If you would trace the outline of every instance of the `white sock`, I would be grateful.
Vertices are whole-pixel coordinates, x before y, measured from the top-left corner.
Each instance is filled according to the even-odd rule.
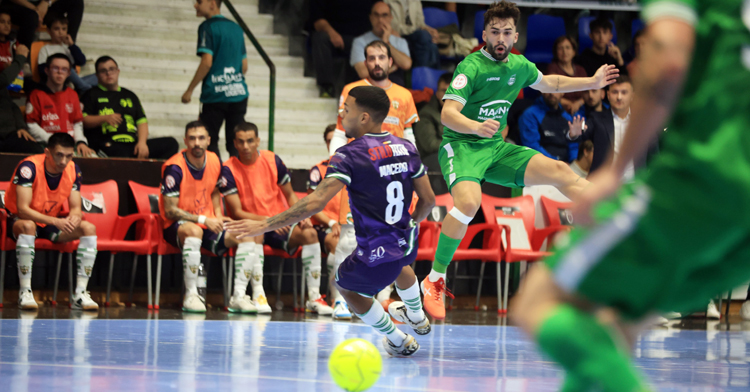
[[[246,293],[248,284],[250,280],[255,262],[257,258],[256,251],[256,247],[254,242],[247,242],[238,244],[237,250],[234,263],[235,267],[234,286],[234,295],[236,296],[243,297]]]
[[[437,272],[436,272],[433,268],[428,276],[429,281],[432,282],[437,282],[441,277],[445,282],[446,280],[446,274]]]
[[[363,322],[371,326],[381,334],[385,335],[391,343],[397,346],[401,345],[406,337],[406,334],[398,329],[392,321],[389,315],[386,314],[382,306],[377,301],[373,301],[371,308],[364,314],[358,315]]]
[[[256,244],[256,249],[253,267],[252,268],[251,282],[253,299],[257,299],[260,295],[266,296],[263,287],[263,273],[264,255],[263,244]]]
[[[77,282],[76,293],[81,293],[86,291],[87,284],[92,272],[97,252],[97,236],[82,236],[80,240],[76,258],[77,264]]]
[[[422,321],[425,317],[422,305],[420,294],[419,284],[415,281],[413,285],[408,288],[403,290],[397,287],[396,290],[399,296],[403,301],[406,306],[408,316],[410,320],[417,322]]]
[[[35,252],[35,236],[31,235],[21,234],[18,237],[16,244],[17,269],[20,282],[20,290],[31,290],[31,279],[33,263]]]
[[[387,300],[390,299],[392,291],[393,291],[392,286],[393,285],[388,285],[377,294],[376,299],[378,302],[382,302]]]
[[[197,278],[201,255],[200,250],[202,243],[202,239],[195,237],[187,237],[184,242],[182,251],[184,271],[184,278],[186,294],[197,294]]]
[[[320,244],[317,242],[312,244],[302,245],[301,254],[308,292],[308,297],[309,301],[314,301],[321,297],[319,291],[320,287],[321,263],[321,251]]]
[[[327,260],[327,265],[329,280],[329,289],[332,300],[334,304],[338,301],[343,301],[343,298],[339,292],[334,282],[335,280],[335,273],[338,268],[338,264],[336,262],[337,257],[336,257],[335,253],[329,253]]]

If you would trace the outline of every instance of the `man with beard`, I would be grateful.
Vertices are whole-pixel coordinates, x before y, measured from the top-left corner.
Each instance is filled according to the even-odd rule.
[[[509,109],[521,89],[529,86],[544,93],[580,91],[603,87],[612,83],[620,73],[614,65],[604,65],[590,78],[575,78],[558,75],[544,75],[530,62],[521,55],[509,54],[519,35],[515,30],[521,13],[514,3],[502,1],[491,5],[484,17],[483,39],[486,43],[484,48],[468,56],[457,67],[454,78],[444,97],[445,103],[440,117],[445,128],[439,158],[441,169],[452,195],[455,207],[451,210],[443,223],[432,272],[423,282],[422,290],[425,295],[425,309],[435,318],[444,319],[445,272],[471,221],[481,205],[481,184],[486,181],[499,185],[516,188],[532,185],[553,185],[569,198],[574,198],[589,183],[573,172],[567,164],[549,158],[532,149],[505,143],[499,130],[505,129]],[[571,132],[568,137],[572,139],[580,135]]]
[[[583,118],[578,115],[574,118],[564,110],[561,104],[564,93],[543,93],[521,116],[519,122],[521,145],[532,148],[550,158],[570,163],[576,159],[578,151],[578,141],[567,138],[568,132],[578,134],[583,124]]]
[[[182,250],[182,255],[184,270],[185,294],[182,311],[202,313],[206,312],[205,299],[197,293],[197,274],[201,258],[201,247],[220,256],[230,248],[237,246],[241,243],[253,242],[252,238],[239,239],[223,230],[223,223],[232,220],[223,216],[219,190],[219,184],[222,165],[220,158],[214,153],[206,150],[210,143],[210,137],[204,124],[199,121],[192,121],[186,125],[184,140],[186,148],[166,161],[162,167],[162,182],[159,203],[160,212],[163,222],[163,236],[168,243]],[[242,313],[254,313],[258,311],[245,297],[241,309]]]
[[[364,49],[366,66],[370,77],[346,85],[341,94],[337,126],[330,144],[329,152],[332,157],[338,148],[348,143],[342,123],[344,107],[349,91],[358,86],[375,86],[384,89],[391,103],[390,109],[382,125],[382,129],[398,137],[404,138],[416,146],[412,125],[420,120],[410,91],[391,82],[388,77],[388,70],[394,65],[389,45],[381,40],[377,40],[368,44]],[[335,251],[335,262],[334,269],[349,256],[356,246],[349,202],[348,192],[342,192],[339,220],[341,227],[340,239]],[[384,300],[390,297],[391,290],[390,286],[378,295],[378,300]]]

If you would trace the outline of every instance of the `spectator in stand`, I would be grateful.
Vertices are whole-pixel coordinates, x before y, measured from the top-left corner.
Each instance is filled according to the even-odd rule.
[[[591,89],[583,92],[584,106],[579,110],[578,114],[586,118],[587,118],[594,112],[602,112],[602,110],[609,108],[609,104],[603,101],[606,94],[605,89]]]
[[[620,75],[614,84],[610,85],[606,95],[611,105],[611,110],[603,110],[590,116],[587,120],[588,132],[584,134],[584,138],[592,141],[594,145],[594,154],[590,172],[594,172],[603,166],[611,163],[608,159],[612,157],[609,151],[614,150],[614,155],[618,154],[630,119],[630,107],[633,97],[633,87],[629,77],[625,75]],[[658,152],[658,140],[654,140],[648,149],[648,154],[628,164],[623,177],[627,180],[632,179],[635,170],[645,166],[648,159]]]
[[[444,102],[443,97],[449,86],[452,80],[453,74],[448,72],[441,75],[438,81],[437,90],[431,99],[418,111],[419,115],[420,121],[414,124],[414,130],[417,148],[423,160],[428,156],[435,154],[439,151],[443,136],[443,125],[441,121],[441,113]]]
[[[55,133],[64,132],[74,137],[76,144],[76,152],[83,157],[95,156],[96,154],[87,144],[88,142],[83,132],[83,117],[80,102],[77,94],[65,85],[65,81],[69,76],[72,65],[68,57],[60,53],[56,53],[47,58],[46,66],[47,82],[31,92],[26,105],[26,121],[28,125],[28,130],[37,142],[46,144],[50,137]]]
[[[38,59],[39,71],[43,84],[46,80],[45,74],[46,60],[50,55],[60,53],[66,55],[72,63],[70,74],[70,79],[79,93],[82,94],[92,87],[96,85],[96,75],[89,75],[82,77],[77,74],[76,67],[85,65],[86,61],[86,57],[80,49],[75,43],[72,37],[68,32],[68,20],[63,16],[53,14],[47,20],[47,27],[51,38],[51,42],[40,49]]]
[[[645,42],[644,30],[640,30],[634,35],[633,40],[633,44],[631,48],[630,52],[627,57],[629,57],[626,62],[626,67],[627,73],[631,78],[634,77],[637,67],[637,60],[639,56],[641,49]]]
[[[576,160],[570,163],[570,166],[574,173],[578,175],[583,178],[587,177],[592,163],[594,151],[594,146],[591,140],[584,140],[580,145],[578,151],[578,156]]]
[[[95,68],[99,83],[97,87],[90,89],[82,98],[85,133],[93,149],[97,150],[101,156],[110,157],[168,159],[177,153],[179,146],[177,141],[173,137],[153,138],[149,139],[149,132],[148,121],[138,97],[131,91],[119,86],[119,68],[115,60],[109,56],[103,56],[96,60]]]
[[[593,46],[583,51],[578,58],[578,62],[584,69],[587,75],[594,75],[600,66],[607,64],[615,65],[619,68],[622,68],[624,64],[623,58],[620,50],[612,41],[613,36],[612,31],[613,27],[611,22],[605,18],[597,18],[590,23],[590,31],[589,36],[593,42]]]
[[[363,79],[369,77],[369,72],[365,63],[365,56],[364,49],[370,43],[377,40],[381,40],[389,46],[393,60],[393,64],[389,71],[389,76],[392,82],[405,86],[404,75],[404,71],[411,69],[412,61],[410,57],[409,46],[406,40],[393,34],[393,30],[391,26],[392,17],[390,8],[384,1],[378,1],[373,6],[370,15],[370,22],[372,26],[372,30],[354,39],[350,56],[350,63],[356,71],[359,78]]]
[[[233,140],[233,133],[236,126],[243,122],[247,109],[248,92],[244,75],[247,71],[248,63],[243,31],[238,24],[221,15],[220,7],[223,0],[196,0],[194,6],[197,16],[207,19],[199,26],[197,54],[202,60],[189,86],[181,98],[184,104],[190,103],[192,94],[198,84],[202,82],[200,119],[210,136],[209,150],[219,156],[218,142],[221,125],[225,122],[225,145],[229,155],[237,155]]]
[[[575,119],[568,113],[564,111],[560,103],[563,93],[543,93],[521,116],[519,122],[521,145],[537,150],[549,158],[566,162],[571,162],[578,157],[578,137],[570,139],[570,134],[580,135],[583,127],[583,117],[576,115]]]
[[[20,26],[18,37],[18,41],[29,48],[34,40],[36,29],[47,20],[46,16],[53,14],[66,15],[70,23],[69,32],[75,42],[83,16],[84,4],[84,0],[5,0],[0,2],[0,9],[10,14],[15,22]]]
[[[414,67],[425,66],[433,68],[439,68],[440,64],[437,43],[439,34],[437,30],[425,24],[425,21],[421,1],[417,0],[386,0],[386,3],[390,6],[393,17],[392,25],[394,30],[399,35],[406,39],[412,54],[413,64]]]
[[[17,44],[14,52],[13,42],[8,39],[11,27],[10,14],[0,11],[0,152],[16,152],[37,154],[43,152],[43,148],[39,145],[29,133],[21,110],[13,101],[9,94],[8,87],[16,78],[28,58],[29,50],[25,45]]]
[[[562,75],[570,77],[587,77],[587,73],[582,66],[572,63],[578,49],[577,43],[567,36],[561,36],[555,42],[553,46],[553,61],[547,66],[547,74],[551,74]],[[583,96],[585,92],[573,92],[564,94],[561,103],[563,107],[568,113],[573,114],[577,113],[584,103]]]
[[[313,30],[311,37],[313,66],[315,70],[317,84],[320,90],[320,96],[327,98],[335,97],[334,84],[336,77],[333,62],[334,57],[349,58],[352,49],[353,39],[367,32],[368,18],[374,1],[368,0],[310,0],[310,18]]]

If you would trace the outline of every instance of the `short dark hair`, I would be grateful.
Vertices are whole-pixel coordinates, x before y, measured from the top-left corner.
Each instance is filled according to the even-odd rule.
[[[581,143],[578,152],[577,159],[575,160],[581,160],[584,156],[585,152],[588,152],[593,151],[594,147],[593,141],[589,140],[585,140],[585,141]]]
[[[47,147],[51,152],[56,146],[60,146],[66,148],[74,148],[76,144],[74,138],[65,132],[57,132],[50,136],[47,143]]]
[[[325,128],[324,133],[324,141],[326,141],[326,138],[328,134],[336,130],[336,124],[330,124]]]
[[[390,100],[384,90],[381,88],[373,86],[358,86],[349,91],[349,96],[354,97],[357,106],[370,115],[374,123],[382,123],[387,116],[391,105]]]
[[[221,7],[222,3],[223,0],[213,0],[219,8]]]
[[[554,61],[560,61],[557,57],[557,50],[558,46],[566,40],[570,42],[575,54],[576,53],[578,52],[578,46],[576,41],[572,38],[566,35],[565,35],[558,37],[555,41],[553,45],[552,52]]]
[[[619,77],[615,80],[616,81],[609,86],[611,86],[617,84],[629,83],[632,87],[632,82],[629,76],[625,74],[622,74],[618,76]]]
[[[386,49],[388,58],[392,58],[391,52],[390,50],[390,46],[383,41],[381,40],[376,40],[371,42],[365,46],[364,50],[365,60],[367,57],[367,52],[368,48],[373,47],[381,47]]]
[[[442,82],[448,84],[450,84],[452,80],[453,76],[453,73],[447,72],[441,75],[438,80],[438,86],[440,82]]]
[[[257,136],[258,138],[258,127],[254,123],[242,121],[243,122],[241,122],[235,126],[234,130],[235,136],[237,132],[243,132],[250,131],[254,132],[256,138]]]
[[[498,2],[492,3],[484,15],[484,28],[486,29],[493,19],[506,19],[510,18],[514,21],[514,26],[518,27],[518,22],[520,18],[520,10],[515,3],[504,0]]]
[[[68,56],[62,53],[56,53],[49,56],[46,61],[46,67],[49,69],[54,59],[63,59],[67,61],[70,67],[71,65],[72,67],[72,62]]]
[[[185,130],[185,136],[187,133],[190,129],[199,128],[206,128],[203,122],[199,120],[193,120],[195,121],[191,121],[186,125]]]
[[[5,9],[0,9],[0,15],[4,14],[9,16],[11,19],[12,21],[12,15]]]
[[[99,72],[99,65],[100,65],[109,61],[110,61],[114,62],[118,67],[118,63],[111,56],[105,55],[98,58],[95,63],[95,72]]]
[[[599,17],[594,20],[590,22],[589,29],[589,31],[593,33],[595,30],[602,29],[606,31],[610,31],[610,33],[613,29],[613,26],[611,22],[607,19],[605,18]]]
[[[52,11],[50,11],[45,18],[45,24],[49,30],[50,29],[51,29],[54,23],[57,22],[63,25],[68,25],[69,23],[68,19],[63,15],[59,13]]]

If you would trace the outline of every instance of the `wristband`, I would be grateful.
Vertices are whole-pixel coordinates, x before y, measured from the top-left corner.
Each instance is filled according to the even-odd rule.
[[[332,228],[334,225],[338,223],[338,221],[334,219],[331,219],[328,223],[329,228]]]
[[[202,215],[198,216],[198,223],[201,224],[205,224],[206,219],[207,219],[205,215]]]

